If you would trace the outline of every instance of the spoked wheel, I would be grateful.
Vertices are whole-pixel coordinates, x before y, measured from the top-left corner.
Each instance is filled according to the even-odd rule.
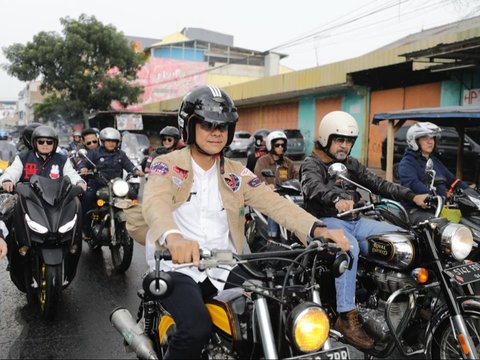
[[[450,318],[446,317],[437,329],[434,336],[432,344],[432,359],[463,359],[464,357],[451,325]],[[480,316],[473,314],[466,314],[464,318],[467,328],[476,349],[477,355],[480,354]]]
[[[120,223],[116,223],[116,229],[117,245],[110,245],[112,260],[115,271],[121,273],[126,271],[129,267],[131,263],[133,254],[133,249],[134,245],[133,240],[128,233],[125,222]]]
[[[55,316],[57,309],[58,303],[60,299],[62,286],[62,264],[52,266],[41,264],[40,275],[40,282],[38,285],[38,294],[39,306],[41,318],[49,320]]]

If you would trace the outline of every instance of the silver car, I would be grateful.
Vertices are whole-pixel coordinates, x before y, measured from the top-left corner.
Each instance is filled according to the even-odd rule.
[[[299,129],[285,129],[284,132],[287,137],[287,150],[285,155],[294,160],[301,160],[305,157],[305,153],[306,147],[304,137],[302,133],[301,133]]]
[[[240,156],[246,156],[249,139],[251,136],[250,132],[244,131],[236,131],[233,138],[232,142],[227,149],[225,155],[229,157]]]

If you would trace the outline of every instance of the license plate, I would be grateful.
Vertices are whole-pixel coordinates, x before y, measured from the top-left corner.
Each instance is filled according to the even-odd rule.
[[[307,354],[295,357],[289,358],[287,359],[300,359],[323,360],[349,360],[349,352],[347,346],[342,346],[344,347],[339,347],[334,349],[323,351],[315,353]]]
[[[458,284],[462,285],[478,281],[480,280],[480,263],[472,262],[467,264],[461,265],[451,268],[444,270],[445,273]]]

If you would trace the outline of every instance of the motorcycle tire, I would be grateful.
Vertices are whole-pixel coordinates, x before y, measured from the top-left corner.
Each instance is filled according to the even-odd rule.
[[[116,223],[117,229],[116,227],[117,245],[111,245],[110,248],[113,266],[117,273],[122,273],[126,271],[129,267],[132,261],[133,253],[134,242],[127,231],[125,222]]]
[[[432,359],[454,359],[463,358],[460,350],[450,322],[450,318],[446,317],[436,329],[431,346],[431,351]],[[468,312],[464,315],[464,319],[473,342],[476,347],[477,354],[480,354],[480,336],[478,330],[480,327],[480,317],[477,313]]]
[[[38,304],[41,318],[45,320],[52,320],[56,314],[59,300],[60,300],[62,287],[62,264],[51,266],[43,264],[40,270],[40,282],[37,291]]]

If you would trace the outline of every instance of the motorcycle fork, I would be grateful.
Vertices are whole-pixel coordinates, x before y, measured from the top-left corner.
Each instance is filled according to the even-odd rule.
[[[116,245],[117,245],[116,235],[115,220],[115,212],[113,204],[113,191],[112,186],[113,185],[109,184],[109,202],[110,222],[110,227],[111,245],[115,246]]]
[[[450,321],[458,343],[465,359],[477,359],[479,358],[471,337],[462,314],[452,290],[450,287],[450,280],[444,272],[443,264],[439,257],[432,237],[429,231],[424,231],[428,242],[430,251],[434,261],[433,261],[442,291],[445,296],[447,306],[450,314],[451,314]]]
[[[278,359],[278,356],[275,344],[271,320],[267,303],[266,298],[260,294],[254,292],[253,297],[254,301],[258,327],[260,331],[261,338],[264,354],[265,359]]]

